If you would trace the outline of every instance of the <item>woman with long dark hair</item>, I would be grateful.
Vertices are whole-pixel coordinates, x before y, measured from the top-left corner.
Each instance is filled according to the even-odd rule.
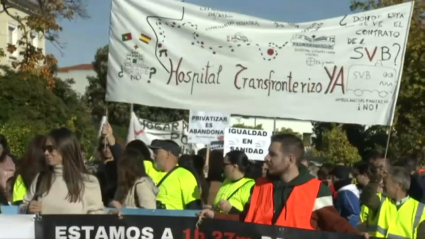
[[[68,128],[60,128],[51,131],[47,138],[44,149],[46,160],[48,166],[46,171],[38,174],[33,181],[20,207],[20,213],[28,213],[33,214],[37,213],[46,214],[87,214],[104,213],[104,207],[102,201],[99,183],[96,177],[88,174],[82,156],[79,142],[74,134]]]
[[[0,203],[3,204],[7,205],[10,203],[9,200],[9,194],[7,190],[7,183],[12,176],[13,178],[13,176],[15,172],[15,164],[10,154],[8,143],[6,138],[4,135],[0,135]]]
[[[144,158],[138,150],[129,148],[125,150],[121,158],[118,163],[118,187],[115,199],[114,206],[118,209],[122,207],[156,209],[156,197],[159,191],[154,182],[146,173],[143,161]]]
[[[251,163],[245,153],[241,151],[231,151],[226,154],[224,158],[224,173],[225,179],[217,194],[212,207],[215,211],[223,213],[238,214],[244,210],[245,205],[249,200],[251,193],[251,189],[256,182],[251,177],[250,172]]]
[[[27,189],[31,186],[31,184],[39,172],[47,170],[47,166],[43,149],[44,149],[46,142],[46,136],[40,135],[36,135],[31,141],[28,146],[24,155],[19,162],[14,181],[13,185],[12,202],[15,205],[19,205],[22,201],[27,193]]]

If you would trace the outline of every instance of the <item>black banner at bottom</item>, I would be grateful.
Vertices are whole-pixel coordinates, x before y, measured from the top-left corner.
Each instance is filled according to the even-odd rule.
[[[114,215],[43,215],[35,224],[36,239],[359,239],[363,237],[353,234],[332,233],[319,231],[313,231],[245,223],[236,221],[204,219],[197,229],[196,225],[198,218],[155,216],[138,216],[126,215],[121,219]]]

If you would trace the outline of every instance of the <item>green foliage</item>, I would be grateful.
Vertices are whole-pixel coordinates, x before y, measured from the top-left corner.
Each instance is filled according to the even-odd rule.
[[[277,130],[275,133],[276,134],[292,134],[300,138],[301,139],[303,138],[302,135],[297,132],[293,131],[291,128],[287,128],[283,127],[282,128]]]
[[[0,103],[0,134],[4,134],[8,139],[13,155],[21,156],[30,140],[37,134],[45,134],[52,129],[63,126],[72,129],[88,152],[93,148],[93,141],[96,137],[96,131],[91,121],[89,112],[87,108],[81,101],[68,83],[59,79],[55,79],[56,86],[52,91],[47,87],[46,80],[34,74],[22,72],[16,72],[6,67],[1,67],[4,73],[0,77]]]
[[[235,128],[239,128],[252,129],[258,129],[262,130],[263,129],[262,124],[259,124],[255,126],[250,126],[246,125],[243,123],[241,124],[235,124],[231,127]]]
[[[311,153],[314,157],[321,157],[325,158],[327,162],[335,163],[340,162],[345,162],[349,164],[352,164],[361,160],[361,158],[356,147],[355,147],[348,141],[347,136],[344,130],[343,130],[338,127],[335,127],[329,130],[322,132],[322,136],[321,149],[319,150],[314,149]]]
[[[105,99],[107,79],[107,70],[108,50],[108,46],[105,46],[97,50],[93,64],[97,76],[93,77],[88,77],[89,84],[86,90],[86,92],[83,98],[91,110],[91,114],[95,122],[100,122],[101,118],[105,115],[106,104]],[[181,120],[183,119],[188,121],[189,111],[185,110],[170,109],[155,107],[150,107],[139,105],[134,105],[134,111],[138,117],[157,122],[168,122]],[[119,127],[128,127],[130,116],[130,104],[120,103],[112,103],[108,103],[108,119],[110,123]]]
[[[324,123],[322,122],[313,122],[313,131],[315,135],[313,139],[313,144],[316,150],[321,150],[323,146],[322,147],[323,135],[324,133],[338,127],[345,132],[350,143],[357,148],[361,156],[364,158],[368,157],[373,151],[379,151],[385,148],[387,140],[387,127],[374,126],[368,127],[360,125],[350,124]]]

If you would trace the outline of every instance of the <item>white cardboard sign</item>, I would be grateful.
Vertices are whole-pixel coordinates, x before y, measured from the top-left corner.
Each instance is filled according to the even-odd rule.
[[[268,131],[252,129],[230,128],[225,129],[224,142],[224,155],[228,152],[236,150],[243,151],[248,156],[249,160],[264,160],[264,159],[268,153],[268,149],[270,145],[271,141],[272,132]]]
[[[138,118],[134,112],[133,112],[131,116],[131,120],[128,132],[127,138],[127,142],[137,139],[141,140],[148,145],[155,139],[164,140],[172,140],[176,142],[181,148],[181,154],[191,154],[192,152],[197,150],[196,145],[188,143],[188,123],[182,120],[181,121],[162,123],[154,122],[144,119]]]
[[[195,111],[190,111],[189,125],[189,129],[188,142],[191,143],[209,144],[213,141],[223,140],[224,134],[224,129],[230,127],[230,114],[224,114],[215,112]]]
[[[299,23],[277,22],[239,14],[212,9],[178,1],[160,0],[113,0],[112,5],[106,101],[132,103],[158,107],[195,110],[208,110],[225,113],[331,122],[352,123],[371,125],[390,125],[399,90],[404,57],[413,5],[413,1],[380,9],[312,22]]]

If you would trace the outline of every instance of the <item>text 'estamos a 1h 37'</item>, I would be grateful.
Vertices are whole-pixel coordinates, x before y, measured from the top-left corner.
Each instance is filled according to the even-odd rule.
[[[55,226],[55,239],[77,239],[82,238],[105,239],[103,238],[112,239],[152,239],[156,238],[167,239],[174,239],[174,237],[171,228],[166,227],[162,230],[160,232],[156,231],[151,227],[141,227],[141,228],[134,226],[127,227],[123,226],[69,226]]]

